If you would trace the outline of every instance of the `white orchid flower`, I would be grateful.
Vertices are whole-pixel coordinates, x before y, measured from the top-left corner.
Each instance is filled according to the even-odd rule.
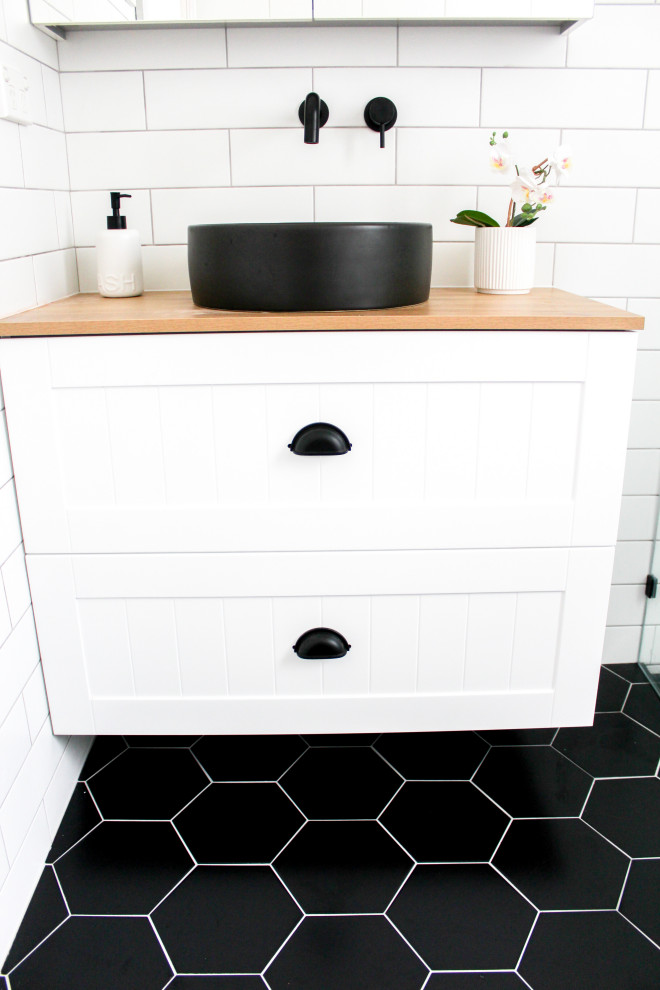
[[[521,170],[517,178],[510,186],[512,200],[517,203],[523,204],[527,203],[533,206],[539,203],[541,195],[546,192],[540,188],[533,174],[530,170]]]
[[[491,148],[489,159],[490,167],[495,171],[501,174],[505,175],[509,173],[513,167],[510,148],[506,140],[494,144]]]
[[[538,201],[541,205],[546,206],[551,205],[555,199],[555,194],[552,188],[544,185],[538,188]]]
[[[571,147],[567,145],[561,145],[555,150],[550,158],[550,163],[555,171],[557,179],[571,170],[573,166],[573,153]]]

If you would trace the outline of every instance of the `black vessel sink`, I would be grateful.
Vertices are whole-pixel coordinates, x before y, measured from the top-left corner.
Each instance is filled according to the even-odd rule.
[[[318,223],[228,224],[193,225],[188,228],[188,260],[193,301],[198,306],[217,309],[283,311],[370,309],[409,305],[425,301],[429,297],[432,248],[432,228],[430,224],[412,223]]]

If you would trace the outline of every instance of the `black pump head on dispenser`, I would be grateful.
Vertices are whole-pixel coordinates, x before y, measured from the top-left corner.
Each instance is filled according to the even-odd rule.
[[[110,192],[111,201],[112,215],[107,217],[107,229],[126,229],[126,217],[120,215],[120,202],[121,198],[132,198],[131,194],[123,194],[119,192]]]

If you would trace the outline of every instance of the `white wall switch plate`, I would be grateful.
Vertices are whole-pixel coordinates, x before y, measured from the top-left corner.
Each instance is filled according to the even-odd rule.
[[[29,94],[29,80],[25,74],[9,66],[0,65],[0,117],[12,121],[23,124],[29,124],[33,122],[30,105]]]

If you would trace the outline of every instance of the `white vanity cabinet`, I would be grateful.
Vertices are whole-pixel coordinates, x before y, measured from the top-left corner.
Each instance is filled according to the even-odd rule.
[[[32,595],[53,723],[57,733],[224,733],[459,729],[587,724],[592,720],[616,538],[636,340],[634,333],[611,331],[336,330],[319,332],[199,333],[17,338],[0,340],[0,362]],[[345,432],[352,449],[342,456],[295,456],[288,446],[301,426],[327,421]],[[351,648],[343,658],[301,660],[292,648],[302,633],[320,626],[340,632]]]

